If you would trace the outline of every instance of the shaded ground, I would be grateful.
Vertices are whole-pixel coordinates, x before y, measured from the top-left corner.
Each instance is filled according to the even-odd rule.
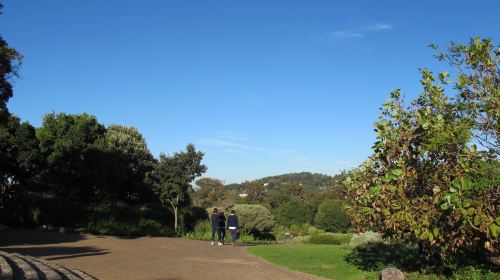
[[[127,238],[87,235],[50,233],[30,230],[9,229],[0,232],[0,250],[9,252],[13,252],[40,257],[55,263],[72,268],[80,269],[100,279],[146,279],[151,280],[218,279],[237,279],[241,280],[250,279],[284,279],[320,279],[316,277],[273,265],[249,254],[244,246],[211,246],[208,242],[174,238],[157,237]]]

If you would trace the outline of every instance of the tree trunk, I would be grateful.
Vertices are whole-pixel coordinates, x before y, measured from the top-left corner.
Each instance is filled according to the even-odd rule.
[[[177,233],[178,221],[177,210],[178,212],[178,207],[174,207],[173,205],[174,215],[174,228],[176,233]]]

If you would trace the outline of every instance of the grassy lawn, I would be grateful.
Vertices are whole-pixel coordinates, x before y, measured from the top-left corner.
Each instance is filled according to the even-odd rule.
[[[378,272],[372,272],[360,270],[355,266],[345,261],[345,258],[352,250],[336,245],[309,245],[297,244],[299,245],[279,246],[262,246],[252,247],[248,249],[251,253],[271,262],[292,269],[330,279],[357,279],[378,279]]]

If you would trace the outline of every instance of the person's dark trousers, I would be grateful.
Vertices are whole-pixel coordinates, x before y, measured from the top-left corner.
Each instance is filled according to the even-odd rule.
[[[212,243],[215,239],[215,235],[217,231],[218,240],[220,240],[220,232],[218,228],[214,227],[212,227]]]
[[[226,232],[225,227],[219,227],[219,241],[224,244],[224,241],[226,236]]]
[[[237,237],[238,230],[236,229],[230,229],[231,233],[231,238],[233,243],[236,241]]]

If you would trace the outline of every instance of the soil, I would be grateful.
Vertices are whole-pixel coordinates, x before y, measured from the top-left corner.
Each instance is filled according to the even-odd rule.
[[[248,245],[229,245],[217,246],[205,241],[190,240],[181,238],[151,237],[130,238],[84,234],[61,234],[50,232],[20,229],[5,229],[0,232],[0,250],[13,253],[18,253],[42,258],[54,263],[70,268],[82,270],[99,279],[117,279],[126,280],[133,279],[168,280],[205,279],[209,280],[234,279],[242,280],[251,279],[287,280],[302,279],[321,279],[317,277],[274,265],[247,252]]]

